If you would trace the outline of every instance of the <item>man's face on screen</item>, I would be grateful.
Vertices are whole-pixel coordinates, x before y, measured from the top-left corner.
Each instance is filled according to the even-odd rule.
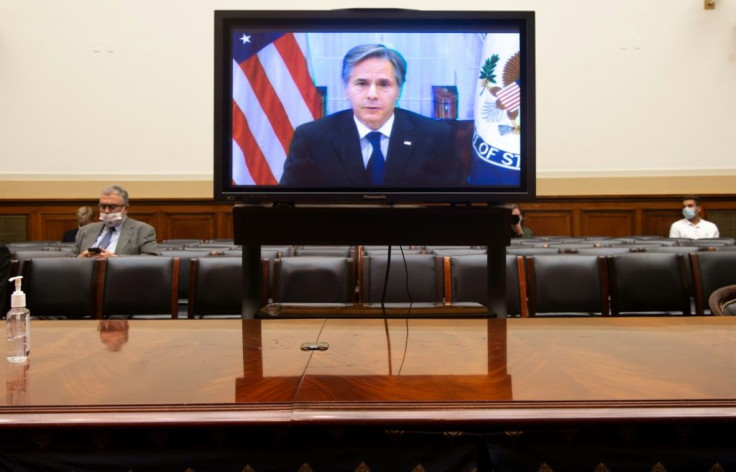
[[[350,103],[356,117],[364,124],[374,130],[380,128],[390,117],[393,113],[395,105],[400,93],[400,89],[396,81],[394,68],[389,60],[378,58],[370,58],[358,63],[354,66],[346,87],[346,96]]]

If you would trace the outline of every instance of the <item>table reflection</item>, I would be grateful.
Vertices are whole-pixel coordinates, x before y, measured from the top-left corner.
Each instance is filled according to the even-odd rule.
[[[436,319],[330,319],[319,321],[319,330],[315,325],[308,329],[298,323],[254,320],[244,324],[244,375],[236,384],[237,402],[254,402],[268,393],[278,401],[310,402],[315,401],[441,401],[445,402],[475,400],[497,401],[512,399],[511,383],[506,364],[506,320],[486,320]],[[327,342],[328,350],[307,352],[293,349],[305,342]]]

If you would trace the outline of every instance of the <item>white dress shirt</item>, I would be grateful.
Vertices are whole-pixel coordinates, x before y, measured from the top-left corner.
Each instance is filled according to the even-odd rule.
[[[684,218],[677,221],[671,225],[669,237],[674,238],[699,239],[706,238],[719,238],[719,230],[715,224],[701,218],[696,225],[689,220]]]

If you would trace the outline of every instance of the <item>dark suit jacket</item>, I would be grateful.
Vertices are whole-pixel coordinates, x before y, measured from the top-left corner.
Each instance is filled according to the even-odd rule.
[[[157,246],[155,231],[153,227],[145,223],[126,217],[120,228],[120,233],[115,250],[115,254],[122,255],[137,255],[141,254],[156,255],[161,255]],[[97,222],[88,224],[79,228],[72,254],[77,255],[93,245],[103,228],[103,222]]]
[[[76,235],[78,231],[78,228],[73,228],[75,229],[70,229],[66,231],[65,231],[64,235],[62,239],[62,242],[75,242],[76,238]]]
[[[370,187],[370,181],[362,160],[359,137],[352,110],[345,110],[319,120],[303,124],[296,128],[279,184],[304,187]],[[460,186],[464,184],[461,162],[456,156],[454,134],[449,125],[402,109],[395,109],[395,118],[387,152],[384,185],[388,187],[427,187]]]

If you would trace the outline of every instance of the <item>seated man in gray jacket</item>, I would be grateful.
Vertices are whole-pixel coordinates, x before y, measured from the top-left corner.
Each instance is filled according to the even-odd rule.
[[[72,254],[78,257],[115,257],[119,255],[160,255],[158,247],[154,228],[148,224],[126,217],[129,207],[128,191],[117,185],[111,185],[102,190],[99,202],[99,215],[100,222],[88,224],[80,228],[77,234]]]

